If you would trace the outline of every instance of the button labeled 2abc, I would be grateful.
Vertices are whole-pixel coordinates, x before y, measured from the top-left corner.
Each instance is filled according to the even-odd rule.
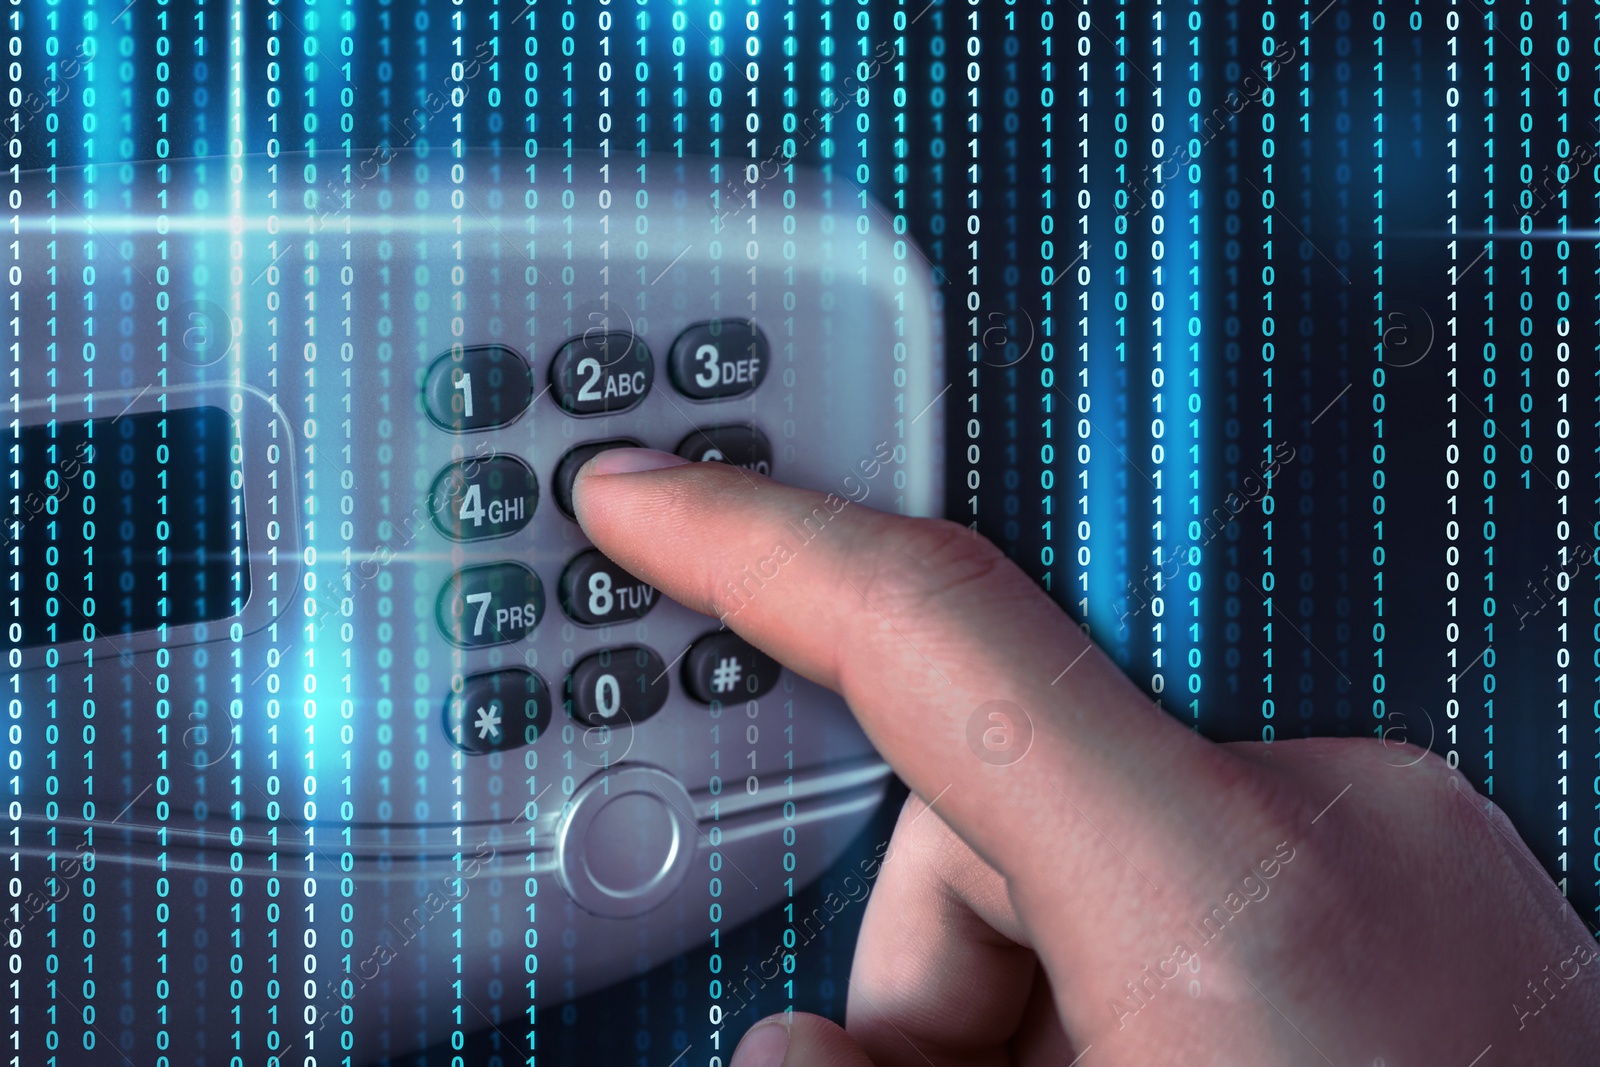
[[[552,362],[550,372],[551,389],[559,406],[569,414],[577,416],[612,414],[632,408],[648,394],[653,383],[654,365],[650,352],[642,339],[625,332],[585,333],[562,344]]]
[[[465,648],[481,647],[522,640],[535,628],[544,611],[544,593],[537,574],[520,564],[507,562],[465,568],[450,577],[436,600],[436,620],[440,630],[452,643]]]

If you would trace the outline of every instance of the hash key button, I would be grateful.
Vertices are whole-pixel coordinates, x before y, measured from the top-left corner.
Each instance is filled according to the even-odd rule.
[[[660,596],[655,588],[635,578],[598,551],[591,549],[578,554],[567,566],[560,579],[559,590],[564,611],[574,621],[583,626],[607,625],[641,618],[653,608]]]
[[[654,364],[650,351],[642,339],[626,332],[593,332],[568,340],[559,349],[550,367],[551,389],[559,406],[569,414],[576,416],[612,414],[631,409],[647,395],[653,383]]]
[[[464,568],[453,575],[441,590],[436,602],[436,621],[441,631],[452,643],[465,648],[480,647],[521,640],[533,630],[543,613],[544,594],[537,574],[520,564],[507,562]]]
[[[548,688],[539,675],[520,667],[471,675],[465,678],[460,690],[447,699],[444,711],[444,728],[452,743],[470,755],[517,748],[535,742],[548,727],[551,715],[551,701]]]
[[[430,420],[443,429],[459,433],[502,426],[516,420],[529,405],[533,396],[531,368],[519,353],[503,345],[483,345],[454,350],[437,358],[429,368],[424,383],[424,406]]]
[[[772,689],[777,681],[782,666],[775,660],[730,631],[716,631],[705,635],[695,641],[684,658],[683,681],[688,693],[705,705],[719,700],[725,704],[761,696]]]
[[[694,400],[716,400],[744,395],[758,388],[766,375],[770,354],[766,337],[754,322],[747,320],[713,320],[689,326],[674,342],[668,360],[669,375],[674,386],[680,393]]]
[[[445,467],[434,481],[430,495],[433,522],[443,535],[458,541],[472,541],[509,535],[523,529],[529,522],[537,504],[537,480],[532,470],[517,458],[506,455],[492,455],[481,459],[462,460]]]

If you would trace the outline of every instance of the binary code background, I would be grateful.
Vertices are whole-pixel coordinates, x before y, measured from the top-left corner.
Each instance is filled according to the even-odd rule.
[[[619,159],[713,158],[734,173],[791,159],[824,169],[843,195],[871,194],[872,223],[914,237],[936,271],[947,318],[947,514],[993,538],[1180,720],[1219,740],[1365,734],[1432,745],[1508,813],[1590,925],[1600,918],[1600,486],[1600,284],[1598,6],[1524,1],[1274,3],[729,0],[228,3],[14,2],[6,9],[8,169],[220,154],[310,151],[336,169],[385,146],[448,154],[462,146],[495,149],[509,161],[597,148]],[[767,957],[890,830],[889,810],[824,884],[754,924],[609,991],[514,1019],[418,1062],[714,1063],[758,1012],[793,1007],[842,1014],[858,904],[791,953],[792,972],[713,1036],[712,977]]]

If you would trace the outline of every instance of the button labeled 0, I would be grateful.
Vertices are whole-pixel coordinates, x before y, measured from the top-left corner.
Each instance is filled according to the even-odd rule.
[[[630,646],[614,649],[604,649],[579,661],[565,680],[565,693],[569,715],[582,724],[594,727],[613,727],[637,725],[657,713],[663,706],[669,693],[666,668],[658,654],[645,646]]]
[[[459,541],[471,541],[506,536],[526,527],[537,505],[538,479],[528,466],[511,455],[492,455],[485,458],[458,461],[444,468],[434,481],[430,495],[433,522],[443,535]]]

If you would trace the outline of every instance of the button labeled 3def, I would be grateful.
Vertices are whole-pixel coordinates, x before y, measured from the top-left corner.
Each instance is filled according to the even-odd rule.
[[[668,360],[669,375],[674,386],[683,395],[696,400],[722,399],[744,395],[759,387],[765,377],[770,359],[768,342],[760,328],[748,320],[713,320],[689,326],[674,342]]]
[[[532,470],[516,457],[502,455],[492,455],[483,459],[462,460],[445,467],[434,481],[430,495],[433,522],[443,535],[459,541],[470,541],[505,536],[523,529],[529,522],[537,504],[537,480]]]
[[[551,697],[547,686],[539,675],[520,667],[471,675],[465,678],[459,693],[454,693],[447,699],[444,710],[444,728],[452,743],[465,752],[479,754],[517,748],[535,742],[549,726],[551,714]]]
[[[441,632],[459,647],[480,647],[521,640],[533,630],[543,613],[544,595],[537,574],[520,564],[507,562],[465,568],[453,575],[441,590],[436,603],[436,619]]]

